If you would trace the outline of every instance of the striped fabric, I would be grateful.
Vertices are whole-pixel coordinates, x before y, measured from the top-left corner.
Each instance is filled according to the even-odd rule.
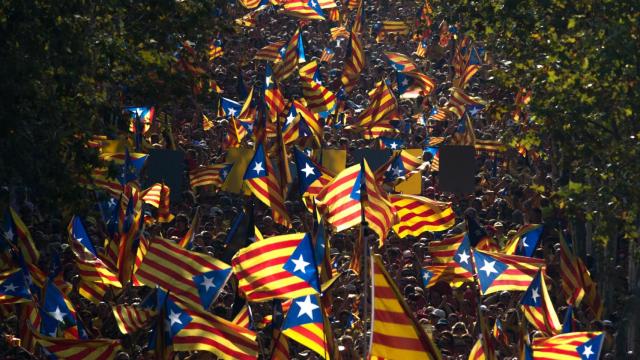
[[[323,15],[318,13],[310,4],[316,0],[310,0],[309,2],[301,0],[285,0],[282,12],[287,15],[303,20],[324,20],[325,18]]]
[[[373,291],[372,298],[373,303],[372,307],[371,326],[370,355],[373,357],[389,359],[424,359],[428,360],[441,359],[440,351],[431,340],[418,323],[409,307],[404,300],[394,281],[384,268],[381,257],[374,254],[371,259],[371,274]]]
[[[245,304],[231,322],[239,326],[249,329],[251,322],[250,312],[249,305]]]
[[[384,81],[380,81],[370,93],[370,101],[369,105],[358,117],[355,126],[363,128],[370,128],[377,125],[391,115],[394,114],[397,109],[397,101],[391,90]]]
[[[118,287],[122,287],[122,286],[116,274],[112,271],[99,259],[84,259],[76,258],[76,265],[78,269],[78,273],[84,281],[101,283],[107,285]]]
[[[275,63],[273,67],[274,74],[279,81],[282,81],[286,79],[294,73],[296,67],[299,62],[299,56],[298,51],[300,36],[300,30],[296,29],[286,47],[282,61]]]
[[[279,329],[273,329],[273,339],[275,339],[273,345],[272,344],[271,356],[270,360],[289,360],[291,359],[287,337],[285,337]]]
[[[204,114],[202,114],[202,122],[203,130],[206,131],[207,131],[213,128],[214,126],[213,122]]]
[[[17,247],[26,264],[37,264],[40,256],[40,254],[33,240],[29,230],[17,213],[13,208],[9,207],[5,214],[4,224],[2,226],[2,230],[4,233],[4,239]]]
[[[261,2],[261,0],[239,0],[240,4],[244,7],[248,9],[253,9],[257,7]]]
[[[217,187],[222,186],[227,176],[229,171],[228,167],[233,164],[227,163],[223,163],[219,164],[216,164],[205,166],[198,167],[189,171],[190,184],[192,188],[208,185],[213,185]]]
[[[392,34],[405,35],[409,35],[409,25],[403,21],[399,21],[383,20],[381,26],[377,29],[376,38],[376,42],[380,42],[388,35]]]
[[[374,231],[378,236],[380,244],[383,244],[389,231],[397,221],[397,214],[395,209],[388,197],[388,195],[380,186],[377,181],[366,160],[363,160],[364,170],[363,168],[366,193],[366,198],[364,202],[365,210],[365,217],[370,229]]]
[[[109,286],[102,283],[98,283],[94,282],[86,281],[81,278],[78,287],[79,294],[83,297],[87,299],[95,304],[98,304],[103,301],[105,295],[109,288]]]
[[[157,285],[169,291],[182,299],[187,303],[207,309],[214,301],[230,275],[230,266],[210,256],[186,250],[171,241],[156,237],[151,243],[146,255],[136,273],[137,279],[142,283],[149,286]]]
[[[319,61],[322,62],[326,63],[330,63],[333,58],[334,58],[335,54],[335,53],[332,49],[328,48],[324,48],[321,54]]]
[[[351,38],[349,47],[347,53],[345,65],[341,77],[341,82],[346,92],[350,92],[355,86],[360,76],[360,74],[365,64],[365,60],[362,43],[357,34],[352,29],[350,36]]]
[[[325,218],[334,229],[337,232],[359,225],[361,221],[361,209],[360,200],[353,197],[354,187],[361,171],[359,164],[346,168],[341,172],[321,190],[316,199],[318,208]]]
[[[257,51],[254,57],[254,60],[263,60],[272,62],[281,61],[280,50],[282,48],[285,46],[286,42],[285,40],[281,40],[267,45]]]
[[[425,58],[427,54],[428,47],[426,39],[423,39],[419,41],[418,44],[416,51],[415,50],[415,55],[421,58]]]
[[[209,61],[213,61],[215,59],[223,56],[224,52],[222,42],[220,39],[216,39],[213,43],[209,45],[208,55]]]
[[[230,148],[235,148],[239,147],[242,141],[247,135],[248,133],[244,126],[241,123],[241,121],[234,117],[230,117],[228,124],[228,128],[226,132],[225,138],[223,142],[223,148],[227,149]]]
[[[400,96],[400,98],[415,98],[419,96],[426,96],[430,94],[436,85],[435,81],[424,73],[417,71],[405,72],[405,75],[412,79],[412,83]]]
[[[402,238],[409,236],[418,236],[427,231],[442,231],[451,228],[455,223],[455,213],[453,212],[451,203],[440,202],[424,197],[412,195],[394,194],[389,196],[392,204],[396,210],[399,219],[397,224],[393,226],[394,231]]]
[[[423,170],[425,165],[421,158],[415,156],[404,149],[403,150],[397,151],[386,163],[379,167],[375,174],[376,178],[378,182],[393,182],[401,177],[408,178],[415,173]]]
[[[284,204],[284,199],[283,190],[277,178],[270,160],[266,155],[263,144],[259,143],[252,159],[247,167],[244,177],[244,181],[256,198],[272,209],[273,220],[277,223],[288,227],[290,224],[289,216]]]
[[[463,283],[473,281],[473,277],[472,273],[461,266],[456,259],[456,255],[465,238],[465,234],[460,234],[440,241],[433,241],[428,244],[428,251],[432,258],[432,264],[437,265],[446,266],[446,270],[441,275],[441,280],[446,280],[455,286],[459,286]]]
[[[314,81],[313,76],[317,70],[317,61],[313,60],[300,69],[299,73],[304,97],[307,102],[307,106],[312,112],[317,113],[328,111],[334,108],[336,103],[336,95],[321,84],[316,81]]]
[[[545,281],[545,272],[542,268],[531,282],[520,303],[522,311],[529,322],[538,330],[549,336],[557,334],[562,331],[562,326],[557,317],[557,315],[548,293]]]
[[[83,340],[55,338],[47,336],[34,332],[37,342],[49,352],[53,354],[58,360],[95,360],[114,359],[117,353],[122,350],[120,341],[107,339]]]
[[[475,97],[470,96],[465,93],[461,88],[457,87],[452,87],[451,92],[451,97],[448,103],[448,110],[455,114],[458,119],[462,117],[466,110],[466,106],[471,105],[484,105],[485,103],[482,99]]]
[[[459,125],[457,131],[452,135],[452,139],[451,141],[453,145],[458,145],[475,146],[475,132],[469,115],[466,113],[463,120],[460,120],[464,123]]]
[[[364,24],[365,20],[365,13],[364,0],[359,0],[358,2],[357,11],[355,15],[353,23],[350,29],[352,33],[360,34],[363,33]],[[355,3],[355,1],[351,1],[350,3]]]
[[[350,34],[344,27],[334,27],[330,29],[330,32],[332,40],[335,40],[339,38],[349,38]]]
[[[479,71],[480,67],[479,65],[471,64],[464,67],[464,69],[461,74],[457,75],[457,76],[453,81],[453,85],[460,88],[464,89],[472,77]]]
[[[497,140],[486,140],[476,139],[475,144],[475,148],[476,152],[484,152],[492,154],[506,152],[506,146]]]
[[[474,253],[475,264],[482,295],[503,291],[526,291],[539,269],[545,265],[545,260],[527,257],[475,250]]]
[[[29,290],[26,278],[21,268],[0,273],[0,305],[6,305],[27,302],[31,301],[32,296]]]
[[[232,260],[233,271],[238,280],[238,287],[250,301],[264,301],[276,298],[283,298],[288,299],[317,293],[317,289],[302,277],[298,276],[303,274],[316,275],[315,281],[317,285],[317,274],[315,266],[310,266],[315,262],[311,253],[311,241],[307,233],[293,233],[269,238],[259,241],[239,250]],[[304,251],[308,246],[309,254],[305,256]],[[292,270],[290,265],[296,265]]]
[[[259,349],[255,332],[249,330],[208,312],[189,307],[189,305],[181,302],[172,294],[168,294],[165,322],[171,324],[170,334],[173,335],[171,341],[173,345],[173,351],[204,351],[214,354],[217,358],[227,360],[255,360],[258,356]]]
[[[156,208],[160,207],[161,203],[162,195],[169,196],[169,191],[170,191],[168,186],[160,183],[157,183],[142,191],[141,194],[142,200],[147,204],[152,206]],[[165,194],[161,193],[165,190]]]
[[[385,51],[384,53],[388,60],[394,70],[401,72],[410,72],[418,69],[409,57],[401,53]]]
[[[567,300],[567,304],[577,306],[584,301],[597,320],[601,317],[603,309],[603,305],[597,290],[596,284],[592,280],[589,272],[581,259],[572,252],[561,233],[560,233],[560,242],[561,246],[560,257],[560,268],[562,283],[561,288]]]
[[[117,323],[119,329],[122,334],[131,334],[138,330],[146,328],[150,323],[155,313],[153,310],[145,309],[130,305],[116,305],[112,307],[112,311]]]
[[[28,302],[17,307],[18,317],[18,336],[21,340],[21,346],[30,353],[33,354],[36,349],[36,340],[33,331],[39,331],[42,320],[41,316],[34,302]]]
[[[533,356],[533,360],[574,360],[599,359],[604,337],[603,332],[573,332],[559,335],[548,338],[534,338],[532,344]]]
[[[282,334],[312,350],[323,358],[327,355],[326,335],[324,329],[324,311],[320,305],[319,297],[316,295],[308,295],[294,299],[285,319],[282,326]]]

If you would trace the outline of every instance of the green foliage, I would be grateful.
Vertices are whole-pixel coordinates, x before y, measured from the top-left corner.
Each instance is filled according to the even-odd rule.
[[[441,13],[454,14],[449,23],[458,22],[463,30],[490,51],[498,61],[496,70],[492,73],[499,85],[515,94],[520,86],[534,91],[530,109],[532,124],[525,131],[510,131],[513,142],[529,145],[540,143],[542,147],[554,150],[548,154],[550,163],[557,165],[560,176],[557,205],[566,207],[568,213],[598,220],[597,233],[609,235],[616,229],[626,237],[635,237],[640,207],[640,153],[639,132],[640,92],[638,88],[640,55],[640,9],[635,1],[516,1],[512,0],[480,1],[459,1],[440,4]],[[494,104],[496,108],[513,106],[508,99],[500,104]]]
[[[198,53],[203,54],[210,38],[218,31],[225,30],[213,15],[216,2],[212,0],[139,2],[131,0],[88,1],[84,0],[55,1],[35,0],[13,0],[0,3],[0,31],[3,35],[0,45],[0,176],[0,186],[28,186],[41,206],[53,207],[78,205],[79,199],[88,199],[77,186],[76,179],[79,174],[87,174],[97,155],[84,146],[90,134],[114,133],[118,124],[122,124],[122,105],[161,105],[163,111],[173,112],[187,104],[193,109],[194,98],[192,87],[196,80],[193,75],[175,70],[175,54],[185,39],[195,42]]]

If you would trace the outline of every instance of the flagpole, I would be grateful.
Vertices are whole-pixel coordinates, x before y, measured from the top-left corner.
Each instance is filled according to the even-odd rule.
[[[369,292],[368,285],[367,253],[368,247],[368,243],[365,236],[367,225],[364,202],[366,198],[366,181],[364,173],[365,162],[364,157],[361,161],[360,178],[360,195],[361,215],[360,238],[363,252],[362,257],[363,257],[362,266],[363,290],[363,304],[362,319],[364,327],[363,336],[363,359],[367,359],[368,355],[367,332],[368,299],[367,296]]]

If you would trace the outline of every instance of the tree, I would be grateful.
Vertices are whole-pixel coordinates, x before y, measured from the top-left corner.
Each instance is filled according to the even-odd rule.
[[[0,3],[0,30],[3,34],[0,50],[0,154],[0,185],[7,187],[23,186],[29,189],[36,203],[45,208],[77,207],[82,199],[90,199],[77,184],[78,176],[86,176],[97,159],[95,152],[85,146],[92,134],[114,134],[123,124],[122,107],[128,105],[160,105],[168,115],[186,106],[193,110],[194,104],[206,100],[206,92],[196,95],[192,90],[194,84],[205,83],[209,75],[178,71],[175,55],[187,39],[193,42],[198,54],[203,55],[210,39],[219,31],[229,31],[220,18],[214,17],[218,5],[212,0],[138,2],[133,0],[96,2],[80,0],[63,1],[13,0]]]

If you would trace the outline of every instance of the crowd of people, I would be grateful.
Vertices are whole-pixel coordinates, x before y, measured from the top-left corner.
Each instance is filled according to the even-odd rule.
[[[492,327],[497,319],[501,321],[504,340],[496,342],[498,359],[518,359],[520,328],[525,320],[519,312],[521,293],[504,291],[480,298],[471,281],[455,288],[443,280],[425,289],[421,280],[421,269],[433,263],[428,248],[430,242],[466,232],[470,218],[477,221],[501,249],[524,224],[544,224],[544,230],[534,257],[546,259],[549,293],[561,320],[568,308],[560,286],[559,230],[570,243],[572,238],[566,218],[553,205],[550,196],[555,186],[552,168],[539,154],[547,151],[542,145],[525,153],[510,149],[494,153],[478,152],[476,158],[475,190],[470,195],[458,195],[441,191],[437,171],[426,169],[421,174],[421,196],[452,203],[457,225],[445,231],[399,238],[393,231],[375,252],[381,254],[386,267],[398,286],[414,315],[441,351],[443,359],[466,359],[481,332],[477,316],[482,312]],[[436,86],[428,96],[411,99],[398,99],[398,131],[389,136],[402,140],[407,148],[426,149],[430,139],[442,137],[446,145],[460,126],[455,117],[437,121],[428,120],[432,107],[446,107],[454,74],[452,63],[455,45],[464,29],[457,25],[446,26],[451,39],[442,46],[439,31],[446,14],[429,14],[431,24],[425,26],[416,14],[423,6],[414,2],[381,0],[365,3],[366,31],[362,34],[366,64],[354,89],[348,96],[348,112],[369,106],[367,93],[379,81],[396,77],[383,52],[390,51],[410,55],[417,67],[435,81]],[[30,199],[29,189],[3,189],[3,200],[17,211],[28,228],[41,255],[39,263],[45,270],[55,257],[60,259],[64,280],[72,285],[69,297],[91,338],[122,339],[123,350],[116,359],[149,359],[147,332],[122,336],[110,308],[115,304],[140,304],[150,292],[150,288],[126,286],[117,298],[108,293],[99,304],[88,300],[78,294],[79,276],[67,238],[68,214],[43,213]],[[248,202],[248,197],[208,186],[184,190],[179,201],[171,204],[172,222],[148,224],[144,229],[149,239],[158,236],[177,241],[190,230],[195,233],[192,250],[221,258],[225,251],[226,239],[232,224]],[[238,27],[222,36],[224,55],[212,61],[207,69],[228,98],[242,101],[237,84],[262,86],[263,61],[252,60],[256,51],[267,44],[289,38],[299,23],[285,14],[264,9],[252,27]],[[360,359],[368,343],[369,324],[361,313],[368,286],[350,267],[359,228],[330,234],[332,265],[341,276],[328,292],[332,299],[330,314],[331,329],[342,359]],[[204,131],[200,113],[172,119],[169,132],[155,124],[145,136],[149,148],[177,148],[185,153],[184,181],[188,184],[188,173],[199,166],[224,162],[226,153],[222,143],[229,124],[225,117],[216,117],[216,106],[204,111],[214,123],[213,129]],[[503,141],[505,133],[519,128],[509,112],[496,116],[490,107],[493,100],[513,99],[518,89],[501,89],[492,80],[493,74],[501,70],[501,63],[487,53],[477,75],[470,80],[467,93],[487,101],[485,109],[472,116],[475,139]],[[310,21],[301,28],[307,60],[318,58],[326,47],[336,53],[332,60],[320,64],[320,71],[326,85],[338,81],[345,65],[349,38],[331,39],[330,30],[337,21]],[[268,208],[256,201],[254,212],[255,225],[265,238],[289,232],[306,232],[313,222],[313,214],[307,211],[293,184],[289,184],[289,195],[285,203],[292,225],[290,230],[275,223]],[[323,129],[323,148],[347,150],[347,166],[353,165],[353,150],[379,148],[378,140],[364,140],[362,134],[328,120]],[[575,328],[584,331],[604,331],[606,335],[602,359],[624,358],[614,345],[619,320],[614,309],[605,309],[608,320],[595,319],[592,314],[579,308],[574,310]],[[16,359],[39,357],[14,344],[19,326],[17,314],[6,309],[0,327],[5,337],[0,352],[1,358]],[[254,303],[252,307],[252,326],[258,333],[262,358],[270,358],[272,330],[259,324],[272,312],[271,303]],[[84,218],[86,230],[96,248],[101,249],[109,233],[99,211],[93,211]],[[403,20],[413,28],[409,35],[390,35],[378,43],[370,27],[384,20]],[[238,299],[231,280],[217,299],[212,312],[229,320],[233,319]],[[320,355],[289,340],[291,359],[316,359]],[[302,98],[302,91],[295,77],[279,85],[286,98]],[[222,11],[224,18],[239,18],[248,11],[238,4],[228,3]],[[414,55],[419,42],[424,39],[428,45],[425,57]],[[204,353],[182,354],[180,358],[214,358]],[[201,218],[197,228],[189,229],[198,207]],[[253,140],[249,137],[239,146],[252,148]],[[433,155],[425,151],[423,160],[433,163]],[[374,236],[369,243],[378,243]]]

